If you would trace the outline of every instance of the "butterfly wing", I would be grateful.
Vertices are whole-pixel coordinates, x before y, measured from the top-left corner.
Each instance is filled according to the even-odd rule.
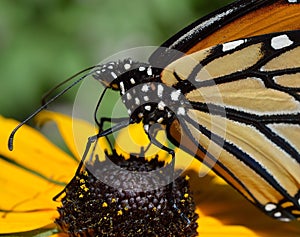
[[[235,40],[241,38],[256,36],[275,32],[296,30],[300,29],[300,0],[238,0],[206,16],[201,18],[180,31],[161,45],[159,49],[153,53],[149,60],[152,65],[156,65],[158,61],[160,66],[166,66],[171,62],[178,58],[178,54],[174,54],[174,50],[189,54],[218,44]]]
[[[178,120],[170,126],[169,135],[170,140],[212,168],[247,198],[270,215],[281,220],[300,218],[300,88],[300,30],[252,37],[222,44],[185,56],[171,63],[162,73],[162,83],[180,89],[189,104],[185,104],[185,113],[178,116]]]

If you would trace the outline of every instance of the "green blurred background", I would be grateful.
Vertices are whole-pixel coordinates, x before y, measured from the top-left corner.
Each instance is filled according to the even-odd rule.
[[[119,51],[134,47],[159,45],[181,29],[200,17],[229,2],[228,0],[100,0],[79,0],[75,1],[67,0],[49,0],[45,1],[37,0],[20,1],[14,0],[1,0],[0,5],[0,79],[1,84],[0,103],[0,114],[9,117],[23,119],[40,105],[42,96],[47,90],[73,74]],[[56,104],[71,104],[74,99],[76,89],[59,100]]]

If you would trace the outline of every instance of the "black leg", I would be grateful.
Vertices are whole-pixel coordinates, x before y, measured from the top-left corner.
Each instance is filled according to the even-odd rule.
[[[84,163],[89,152],[92,144],[95,143],[94,148],[93,146],[92,157],[98,140],[98,138],[105,136],[106,136],[123,128],[127,126],[128,126],[129,122],[127,118],[127,120],[123,120],[122,122],[117,124],[110,128],[104,131],[99,131],[99,133],[95,135],[88,138],[88,140],[84,153],[80,162],[77,169],[74,177],[76,177],[82,170],[83,165],[84,167]],[[68,184],[67,184],[64,189],[55,196],[54,195],[53,199],[55,202],[58,198],[58,197],[62,195],[68,187]]]
[[[122,123],[122,122],[127,120],[127,122],[129,118],[128,117],[120,118],[115,118],[105,117],[101,117],[99,121],[96,122],[98,126],[99,130],[99,131],[103,131],[104,123]],[[114,149],[112,144],[111,143],[111,142],[108,138],[108,142],[111,150],[113,150]]]
[[[152,144],[153,144],[169,153],[172,157],[171,163],[167,165],[169,166],[167,168],[169,175],[169,185],[168,183],[169,195],[170,195],[169,199],[171,203],[172,207],[181,218],[184,219],[187,224],[187,226],[191,224],[191,222],[188,217],[185,216],[184,213],[182,213],[180,209],[177,205],[176,200],[174,197],[173,192],[174,177],[175,167],[175,154],[174,150],[170,148],[165,146],[158,141],[155,137],[157,133],[157,129],[151,129],[151,127],[149,124],[149,128],[146,132],[146,129],[145,131],[148,137]]]
[[[98,123],[98,124],[101,132],[103,129],[104,123],[108,122],[111,123],[122,123],[122,122],[127,120],[127,122],[129,118],[128,117],[116,118],[105,117],[101,117],[99,122]]]
[[[73,179],[81,172],[83,165],[92,144],[92,143],[96,142],[98,138],[97,135],[95,135],[90,137],[89,136],[88,140],[84,153],[80,162],[78,166],[74,176]],[[68,187],[68,186],[70,183],[66,185],[63,190],[53,197],[53,201],[55,201],[59,198],[58,197],[62,195]]]
[[[97,114],[100,108],[100,106],[102,102],[106,92],[109,87],[105,87],[99,98],[94,111],[94,120],[96,124],[97,124],[100,131],[104,130],[103,129],[103,126],[104,122],[120,123],[124,120],[128,120],[128,118],[114,118],[100,117],[100,119],[97,118]]]
[[[100,131],[96,136],[97,139],[101,137],[106,136],[120,130],[125,127],[126,127],[130,124],[130,120],[128,118],[125,120],[120,120],[122,121],[116,124],[110,128],[107,129],[103,131]]]

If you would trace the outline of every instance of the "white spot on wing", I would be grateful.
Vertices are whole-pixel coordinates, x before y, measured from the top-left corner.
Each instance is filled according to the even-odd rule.
[[[272,38],[271,41],[271,45],[275,50],[287,47],[293,44],[293,41],[290,40],[288,36],[284,34],[284,35],[277,36]]]
[[[224,52],[234,49],[242,44],[246,42],[246,40],[238,40],[234,41],[226,43],[223,44],[223,49],[222,47],[223,52]]]
[[[274,217],[278,218],[282,216],[281,212],[276,212],[275,214],[274,212]]]
[[[292,220],[288,218],[287,218],[279,218],[279,220],[283,222],[288,222]]]
[[[265,67],[263,66],[258,70],[263,71],[265,71]]]
[[[276,205],[271,203],[266,205],[265,206],[265,210],[268,211],[268,212],[273,210],[276,209]]]

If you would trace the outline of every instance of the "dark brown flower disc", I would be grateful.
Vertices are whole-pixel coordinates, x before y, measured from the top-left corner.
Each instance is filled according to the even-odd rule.
[[[167,169],[162,169],[156,176],[135,175],[138,173],[149,172],[163,167],[164,162],[159,162],[156,157],[150,161],[145,160],[145,158],[132,155],[126,160],[115,152],[111,155],[107,155],[110,161],[95,161],[93,165],[93,173],[86,167],[73,178],[66,188],[62,200],[62,206],[58,209],[60,217],[56,219],[57,225],[70,236],[129,237],[144,236],[177,237],[181,237],[197,236],[197,221],[198,216],[195,212],[195,207],[191,193],[189,189],[188,178],[180,176],[173,182],[172,188],[168,185],[160,186],[164,179],[168,178]],[[143,189],[132,189],[138,182]],[[175,202],[177,208],[172,207]],[[150,189],[154,186],[158,188]]]

